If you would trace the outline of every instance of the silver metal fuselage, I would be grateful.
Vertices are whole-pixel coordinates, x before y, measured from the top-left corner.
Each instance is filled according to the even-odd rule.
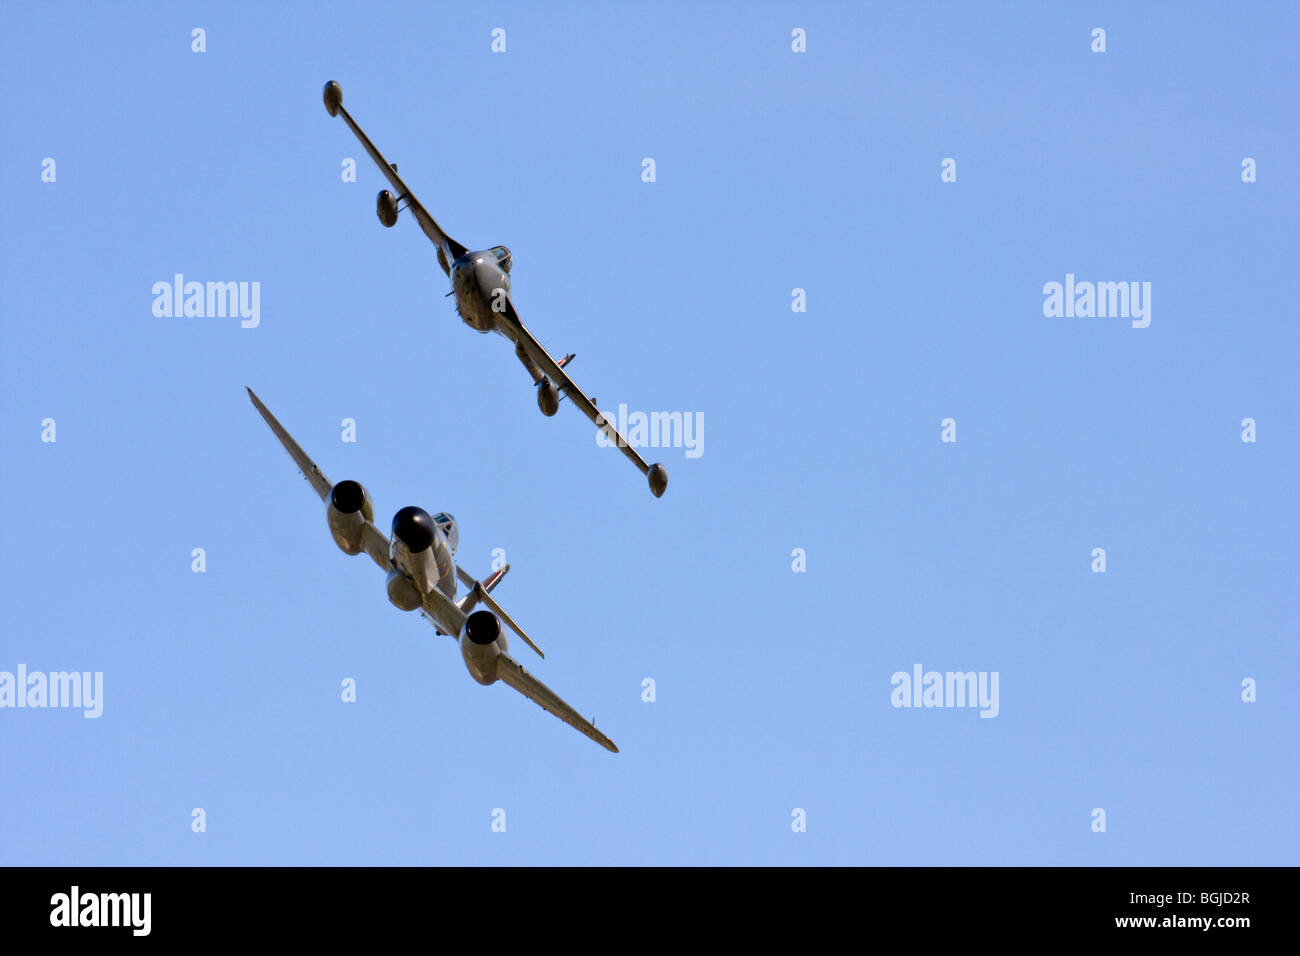
[[[510,277],[490,251],[476,251],[467,253],[454,261],[451,266],[451,278],[458,312],[467,325],[480,333],[497,332],[514,343],[515,339],[505,307],[504,297],[510,292]]]
[[[412,552],[408,545],[394,534],[391,543],[391,560],[396,569],[410,580],[422,596],[427,594],[435,587],[450,599],[455,600],[457,585],[454,560],[447,538],[440,528],[434,533],[432,545],[419,552]]]
[[[390,544],[394,573],[402,575],[419,594],[422,603],[435,588],[454,603],[457,589],[457,579],[454,558],[447,536],[439,525],[428,548],[415,551],[395,533]],[[467,628],[459,634],[455,625],[426,607],[425,614],[431,619],[439,633],[447,633],[457,638],[464,662],[472,678],[479,684],[490,685],[499,679],[499,660],[508,650],[508,641],[499,621],[489,614],[494,628],[493,639],[487,643],[479,643],[472,639]],[[392,583],[390,579],[390,599],[392,594]]]

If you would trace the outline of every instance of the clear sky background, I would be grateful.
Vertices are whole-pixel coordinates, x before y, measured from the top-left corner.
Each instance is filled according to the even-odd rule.
[[[1297,864],[1300,465],[1297,388],[1297,8],[1292,4],[1022,4],[8,4],[0,44],[3,315],[0,337],[0,669],[103,671],[103,717],[67,710],[0,710],[0,862],[22,864],[1230,864]],[[388,604],[378,569],[333,548],[319,503],[247,401],[250,384],[331,478],[365,482],[382,526],[407,503],[456,514],[463,565],[483,576],[501,547],[513,570],[495,594],[549,655],[519,658],[620,744],[610,755],[503,686],[476,686],[452,641]],[[602,406],[703,413],[703,455],[648,450],[672,475],[662,501],[573,408],[545,420],[509,344],[460,323],[430,246],[409,216],[385,231],[373,213],[381,176],[320,97],[325,80],[340,81],[348,108],[450,234],[473,248],[508,244],[521,317]],[[1151,323],[1044,317],[1042,286],[1066,277],[1152,283]],[[179,272],[196,281],[259,281],[262,320],[155,318],[151,287]],[[892,708],[891,674],[923,668],[999,672],[1000,710]],[[1241,182],[1242,158],[1256,159],[1258,183]],[[957,183],[939,181],[944,157],[957,160]],[[1090,52],[1092,28],[1106,29],[1107,52]]]

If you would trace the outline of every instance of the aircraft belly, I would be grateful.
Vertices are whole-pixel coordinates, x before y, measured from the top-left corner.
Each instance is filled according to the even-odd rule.
[[[486,333],[494,330],[496,323],[489,304],[481,298],[476,289],[463,294],[458,291],[457,298],[457,310],[464,322],[477,332]]]
[[[457,585],[454,560],[449,549],[444,542],[438,541],[434,547],[436,551],[436,565],[438,578],[434,585],[451,600],[455,600]]]
[[[424,551],[413,554],[403,547],[393,547],[392,562],[416,587],[420,594],[427,595],[431,589],[435,588],[454,601],[457,587],[454,560],[445,541],[440,539]]]
[[[518,338],[513,327],[508,318],[504,315],[499,315],[495,330],[500,335],[504,337],[513,344],[518,344]]]

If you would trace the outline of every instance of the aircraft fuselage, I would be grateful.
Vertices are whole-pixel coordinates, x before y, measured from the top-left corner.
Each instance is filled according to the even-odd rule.
[[[421,596],[426,595],[435,587],[454,601],[457,587],[454,558],[447,536],[426,512],[416,507],[408,507],[399,511],[393,519],[391,544],[391,560],[395,568],[413,584]]]
[[[465,323],[480,333],[497,332],[514,341],[515,337],[510,333],[505,300],[510,291],[510,276],[490,250],[466,253],[451,264],[451,279],[458,312]]]

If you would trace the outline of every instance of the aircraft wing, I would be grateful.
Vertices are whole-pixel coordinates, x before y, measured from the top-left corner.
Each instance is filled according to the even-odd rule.
[[[592,400],[586,396],[566,372],[524,326],[508,294],[505,298],[507,315],[512,326],[516,341],[539,370],[554,383],[562,396],[566,396],[599,428],[603,430],[608,438],[648,478],[652,492],[658,498],[666,490],[668,475],[661,464],[649,465],[618,431],[616,425],[607,421]]]
[[[461,630],[468,616],[457,604],[435,586],[425,597],[421,610],[425,617],[439,629],[458,641]]]
[[[267,424],[321,499],[325,501],[329,498],[333,485],[252,390],[246,387],[251,400]],[[387,571],[391,569],[389,541],[383,533],[370,522],[366,522],[363,530],[365,547],[368,555],[383,570]]]
[[[466,252],[467,248],[447,235],[414,195],[397,173],[396,166],[387,161],[342,105],[342,92],[338,84],[332,81],[326,84],[324,94],[326,106],[331,115],[340,115],[393,188],[399,203],[405,201],[407,210],[414,215],[422,230],[439,250],[439,262],[445,273],[450,274],[450,263]]]
[[[251,401],[300,470],[303,475],[324,502],[330,495],[333,485],[284,428],[250,388],[246,387]]]
[[[549,688],[507,654],[499,656],[498,677],[505,683],[535,702],[544,709],[613,753],[619,752],[617,746],[591,723],[584,718]]]
[[[502,654],[498,659],[498,676],[501,681],[524,695],[552,714],[611,752],[618,752],[617,746],[548,687],[507,654]],[[422,611],[427,619],[454,637],[459,635],[468,615],[453,601],[435,588],[426,597]],[[536,651],[536,647],[527,637],[493,601],[494,610]],[[487,595],[480,583],[475,582],[475,591],[480,599]]]

